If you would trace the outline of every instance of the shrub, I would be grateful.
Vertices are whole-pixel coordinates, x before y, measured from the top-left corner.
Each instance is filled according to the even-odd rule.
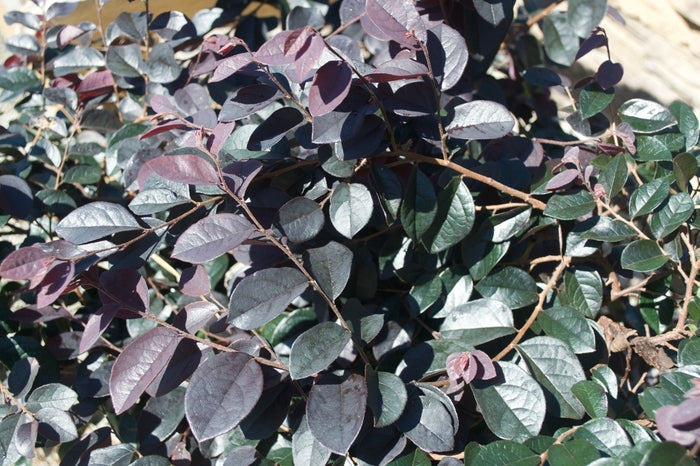
[[[2,301],[0,445],[4,464],[32,461],[38,447],[57,447],[63,464],[376,464],[588,464],[660,464],[692,464],[698,448],[695,414],[682,416],[678,408],[700,374],[696,198],[699,124],[690,107],[678,101],[669,107],[638,98],[612,106],[623,66],[605,60],[593,75],[573,84],[564,77],[565,68],[593,49],[609,47],[605,32],[597,26],[607,9],[606,1],[527,2],[515,12],[513,0],[461,2],[346,0],[339,2],[285,2],[203,10],[190,19],[174,11],[151,18],[148,11],[122,14],[111,25],[56,25],[75,4],[45,3],[42,16],[12,11],[5,17],[35,32],[7,39],[8,58],[0,74],[1,98],[16,111],[1,136]],[[665,428],[655,432],[655,412],[663,406]]]

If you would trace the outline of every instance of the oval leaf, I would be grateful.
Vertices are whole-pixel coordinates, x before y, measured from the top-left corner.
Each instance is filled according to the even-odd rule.
[[[294,379],[300,379],[314,374],[328,367],[340,354],[351,338],[350,333],[338,325],[332,322],[323,322],[302,333],[292,344],[289,360],[289,366],[290,376]]]
[[[348,238],[352,238],[357,233],[368,223],[371,217],[373,209],[373,200],[369,191],[364,185],[357,183],[338,183],[333,189],[330,199],[329,215],[333,225],[339,233]]]
[[[185,230],[176,241],[171,258],[195,264],[201,264],[217,258],[239,245],[249,237],[256,229],[249,221],[239,215],[228,213],[222,213],[203,218]]]
[[[353,255],[351,250],[339,243],[332,241],[323,247],[310,249],[305,252],[305,263],[316,281],[321,288],[331,299],[335,299],[341,294],[345,287],[349,278],[352,266]]]
[[[368,392],[368,403],[374,415],[374,427],[381,427],[387,426],[395,422],[402,414],[406,405],[408,396],[404,383],[398,376],[387,372],[379,371],[375,371],[369,367],[366,368],[366,380]]]
[[[300,243],[314,238],[321,230],[324,224],[324,215],[318,203],[306,197],[297,197],[284,204],[279,210],[277,223],[282,232],[290,241]]]
[[[334,374],[329,374],[316,381],[310,391],[306,411],[308,425],[315,438],[323,445],[333,452],[342,455],[347,452],[357,436],[362,426],[367,400],[367,388],[364,378],[358,374],[352,374],[346,377],[340,377]]]
[[[69,214],[58,223],[55,230],[61,237],[75,244],[84,244],[116,233],[141,229],[141,227],[129,211],[121,205],[102,201],[96,201],[80,207]]]
[[[629,100],[622,104],[619,109],[620,118],[623,122],[628,123],[634,132],[639,133],[654,133],[678,123],[670,110],[658,103],[651,101],[637,98]]]
[[[668,257],[664,253],[656,242],[652,240],[639,240],[628,244],[622,252],[621,257],[621,266],[626,269],[638,272],[651,272],[663,266],[668,261]]]
[[[216,170],[210,162],[199,156],[192,154],[179,154],[158,157],[152,160],[147,163],[148,167],[161,177],[167,180],[185,184],[204,185],[217,185],[221,182]]]
[[[506,135],[513,129],[515,122],[513,117],[506,107],[496,102],[482,100],[478,100],[458,105],[454,108],[455,116],[445,129],[448,134],[452,137],[462,139],[495,139]]]
[[[433,254],[444,250],[460,242],[472,229],[475,217],[475,209],[473,199],[469,190],[459,177],[454,177],[439,195],[437,201],[437,211],[432,225],[423,237],[423,242],[428,250]]]
[[[231,295],[229,310],[229,319],[230,323],[244,330],[254,329],[267,323],[284,311],[291,301],[298,297],[308,286],[308,279],[296,269],[288,267],[278,268],[264,269],[246,277],[237,285]]]
[[[324,115],[334,110],[343,100],[349,92],[352,79],[352,72],[349,66],[345,62],[334,60],[326,63],[318,69],[314,77],[309,91],[308,100],[309,111],[313,117]]]

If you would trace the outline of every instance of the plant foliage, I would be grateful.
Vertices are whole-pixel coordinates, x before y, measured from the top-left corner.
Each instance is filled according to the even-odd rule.
[[[0,132],[1,319],[0,340],[0,448],[3,464],[26,464],[53,448],[64,464],[375,465],[432,464],[693,464],[700,445],[698,382],[700,375],[697,190],[699,124],[692,109],[680,101],[668,107],[641,98],[613,104],[623,67],[608,60],[589,76],[572,84],[565,69],[592,49],[612,46],[598,23],[610,9],[605,0],[527,1],[515,11],[513,0],[436,1],[382,0],[231,2],[230,9],[209,8],[189,18],[178,11],[121,13],[112,24],[60,24],[76,4],[35,1],[42,14],[11,12],[5,18],[30,30],[5,42],[9,54],[0,73],[0,99],[13,109]]]

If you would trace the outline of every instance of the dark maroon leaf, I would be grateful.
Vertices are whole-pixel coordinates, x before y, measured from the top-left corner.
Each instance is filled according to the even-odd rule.
[[[576,61],[591,51],[596,48],[602,47],[607,45],[607,37],[596,29],[590,37],[583,41],[583,42],[580,46],[575,58]]]
[[[269,388],[265,388],[258,402],[255,407],[251,412],[240,424],[240,428],[247,439],[264,439],[268,438],[276,432],[282,424],[289,412],[290,403],[292,396],[296,393],[294,388],[291,384],[285,383],[278,383]]]
[[[385,146],[382,142],[384,135],[384,121],[376,115],[366,115],[358,131],[350,137],[337,142],[334,146],[335,156],[341,160],[347,161],[362,158],[371,157],[381,152]]]
[[[256,128],[251,135],[247,145],[248,150],[266,150],[278,142],[290,131],[301,125],[304,121],[304,116],[300,111],[292,107],[283,107],[274,112],[262,123]]]
[[[349,92],[352,79],[352,72],[349,66],[345,63],[341,61],[330,61],[319,68],[314,77],[309,92],[308,103],[310,112],[314,117],[326,114],[334,110],[345,98]]]
[[[147,387],[145,392],[150,395],[156,397],[164,395],[179,386],[185,380],[193,374],[200,364],[212,352],[203,345],[197,343],[193,340],[185,338],[181,338],[165,367]]]
[[[248,238],[256,229],[249,221],[239,215],[227,213],[213,215],[200,220],[183,232],[175,243],[171,257],[180,260],[194,264],[201,264],[217,258],[239,245]]]
[[[287,267],[279,268],[264,269],[246,277],[237,285],[231,295],[229,310],[229,322],[239,328],[246,330],[254,329],[268,322],[283,312],[289,303],[301,294],[308,285],[308,280],[302,273],[295,269]]]
[[[112,403],[116,414],[121,414],[137,402],[140,397],[148,386],[166,366],[180,340],[176,332],[170,329],[162,327],[156,327],[141,335],[124,348],[117,358],[112,369],[109,385]]]
[[[51,269],[46,274],[39,285],[39,289],[37,295],[36,303],[38,307],[43,307],[52,304],[66,289],[69,284],[73,279],[75,270],[73,261],[55,263]]]
[[[315,382],[310,392],[306,410],[307,421],[310,429],[316,439],[333,452],[342,455],[348,451],[360,431],[365,415],[367,400],[367,388],[364,378],[358,374],[341,377],[334,374],[327,374]]]
[[[636,150],[635,141],[636,137],[631,127],[628,123],[623,122],[615,127],[612,131],[612,133],[620,138],[628,151],[632,155],[636,154]]]
[[[179,154],[159,157],[149,161],[147,164],[151,170],[163,178],[171,181],[188,184],[216,185],[220,182],[218,174],[212,163],[199,156],[192,154]]]
[[[603,90],[606,90],[618,84],[622,78],[624,72],[622,66],[618,63],[614,63],[609,60],[605,60],[599,67],[596,73],[596,79],[598,83]]]
[[[90,316],[84,328],[78,350],[79,354],[89,350],[99,339],[103,333],[108,327],[119,310],[119,306],[113,303],[108,305],[103,306]]]
[[[70,331],[61,333],[47,340],[46,347],[57,361],[67,361],[75,359],[80,355],[79,347],[82,335],[81,332]]]
[[[72,314],[67,311],[64,307],[54,307],[50,306],[42,307],[38,307],[34,305],[31,305],[15,311],[11,314],[10,318],[15,321],[28,323],[31,322],[35,323],[46,322],[62,318],[72,318]]]
[[[211,286],[209,277],[205,269],[200,265],[195,265],[183,270],[179,282],[179,289],[185,294],[191,296],[200,296],[208,294],[210,292]]]
[[[29,393],[31,389],[39,369],[39,361],[35,358],[30,356],[18,360],[13,366],[7,378],[8,389],[18,398],[22,398]]]
[[[113,91],[115,83],[112,74],[109,70],[102,70],[89,73],[82,79],[76,90],[78,93],[81,101],[105,94]]]
[[[371,72],[364,75],[368,81],[377,83],[414,78],[428,74],[428,68],[423,64],[411,59],[403,58],[395,58],[379,65]]]
[[[366,10],[367,18],[383,33],[383,37],[376,37],[384,41],[386,36],[406,47],[413,48],[418,48],[417,41],[425,42],[427,38],[426,28],[415,7],[414,3],[410,0],[367,0],[366,5]],[[371,35],[372,31],[366,31]]]
[[[427,47],[429,52],[433,73],[437,77],[442,77],[440,84],[441,90],[446,90],[455,86],[460,80],[466,68],[469,57],[468,49],[463,36],[453,28],[441,22],[438,26],[432,28],[428,33],[428,38]]]
[[[111,269],[102,273],[99,280],[100,285],[99,294],[103,305],[108,306],[114,305],[124,312],[120,317],[138,317],[137,311],[148,312],[150,305],[150,301],[147,284],[143,277],[134,269]]]
[[[239,120],[255,113],[267,107],[273,101],[281,97],[282,95],[279,89],[275,86],[260,83],[243,87],[237,90],[223,105],[219,117],[219,121],[232,121]]]
[[[597,143],[596,146],[598,153],[602,153],[613,156],[625,152],[625,149],[622,147],[614,144],[608,143]]]
[[[235,162],[223,168],[222,171],[224,181],[229,189],[237,196],[241,198],[245,197],[246,190],[255,177],[261,170],[263,166],[261,162],[252,159]]]
[[[207,145],[211,153],[218,155],[220,151],[224,144],[235,128],[235,122],[221,122],[216,125],[214,129],[207,142]]]
[[[238,425],[253,409],[262,393],[263,387],[263,374],[259,365],[248,354],[225,352],[209,358],[197,369],[190,379],[185,398],[185,412],[194,436],[201,442],[229,431]]]
[[[551,178],[547,184],[546,187],[547,190],[555,190],[559,189],[568,185],[574,181],[578,178],[580,174],[577,169],[567,169],[558,173]]]
[[[555,72],[547,68],[540,66],[536,66],[528,69],[523,72],[523,79],[530,84],[542,87],[549,87],[563,84],[562,83],[561,77]]]
[[[201,329],[214,315],[219,309],[215,304],[207,301],[198,301],[186,305],[173,319],[173,325],[190,333],[195,333]]]
[[[31,189],[23,179],[13,175],[0,175],[0,212],[5,213],[20,219],[24,219],[29,213],[31,209],[33,201],[33,195]]]
[[[49,266],[56,258],[35,247],[30,246],[20,248],[8,254],[0,264],[0,276],[10,280],[24,280],[31,279],[37,276],[46,274]]]
[[[186,130],[190,128],[181,121],[182,120],[176,119],[172,119],[170,120],[163,120],[159,121],[156,125],[150,128],[141,135],[139,139],[144,139],[158,135],[163,133],[170,132],[176,130]],[[149,171],[156,172],[152,167]]]

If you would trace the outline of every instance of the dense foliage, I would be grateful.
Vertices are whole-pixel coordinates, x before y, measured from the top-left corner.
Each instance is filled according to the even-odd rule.
[[[35,1],[43,14],[12,12],[5,17],[32,32],[7,39],[8,57],[0,74],[0,99],[16,112],[0,135],[1,282],[0,321],[0,450],[3,464],[27,464],[52,450],[66,464],[375,465],[536,464],[692,464],[700,446],[700,349],[696,203],[699,124],[691,108],[679,101],[668,107],[642,99],[613,104],[623,66],[607,60],[592,75],[573,84],[565,76],[565,68],[593,49],[614,47],[598,24],[608,10],[606,0],[527,1],[515,10],[513,0],[358,0],[263,3],[232,1],[226,10],[211,8],[189,18],[180,13],[122,13],[112,24],[59,25],[76,4]]]

